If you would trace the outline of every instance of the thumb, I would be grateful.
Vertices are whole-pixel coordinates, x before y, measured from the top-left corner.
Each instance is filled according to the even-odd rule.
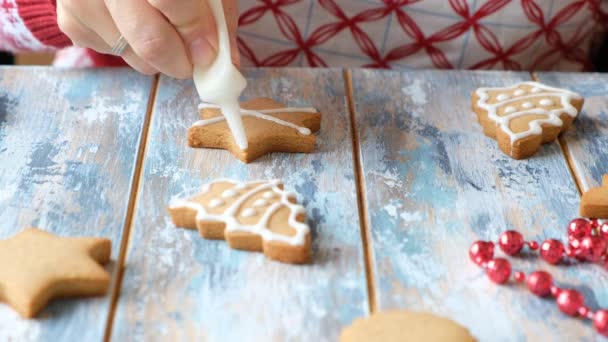
[[[216,26],[214,17],[207,0],[148,0],[149,3],[160,11],[173,25],[183,40],[190,53],[192,63],[196,65],[205,66],[211,63],[217,54],[218,48],[218,40]]]

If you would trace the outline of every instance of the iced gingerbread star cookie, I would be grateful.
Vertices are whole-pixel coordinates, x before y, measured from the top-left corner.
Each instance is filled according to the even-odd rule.
[[[111,250],[111,240],[99,238],[68,238],[60,237],[36,228],[29,228],[6,240],[0,240],[0,300],[9,304],[23,317],[28,318],[34,317],[53,297],[89,296],[105,294],[110,283],[110,274],[101,266],[109,261]]]
[[[342,331],[339,342],[405,342],[409,341],[416,342],[422,341],[427,342],[474,342],[475,340],[470,334],[467,329],[448,319],[428,313],[420,312],[396,311],[387,311],[373,314],[369,317],[355,320],[353,324]]]
[[[568,129],[582,108],[584,100],[581,96],[571,91],[547,86],[537,82],[522,82],[511,87],[505,88],[480,88],[472,93],[472,106],[486,135],[497,140],[500,149],[506,154],[515,159],[524,159],[535,153],[541,145],[555,140],[560,133]]]
[[[178,227],[197,229],[202,237],[209,239],[225,239],[231,248],[253,251],[262,251],[268,258],[287,263],[305,263],[309,261],[311,241],[309,227],[305,222],[305,208],[296,203],[296,198],[294,194],[284,191],[282,182],[278,180],[268,181],[258,181],[243,183],[230,180],[217,180],[204,186],[199,194],[187,199],[181,199],[171,204],[168,209],[173,222]]]
[[[600,219],[608,219],[608,174],[603,175],[603,183],[601,187],[593,188],[583,194],[580,205],[580,215],[584,217]]]
[[[275,152],[309,153],[314,150],[315,142],[315,137],[313,133],[320,129],[321,115],[313,108],[301,108],[285,107],[268,98],[258,98],[241,104],[241,113],[249,147],[245,150],[241,150],[233,138],[225,118],[222,116],[218,106],[204,103],[199,106],[201,120],[194,123],[188,132],[188,146],[202,148],[215,148],[229,150],[235,157],[244,162],[248,163],[268,153]]]

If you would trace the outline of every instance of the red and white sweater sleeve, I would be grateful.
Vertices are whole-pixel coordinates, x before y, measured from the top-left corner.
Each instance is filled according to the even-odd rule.
[[[72,46],[71,40],[58,28],[56,10],[56,0],[0,0],[0,50],[11,52],[28,52],[53,51]],[[60,55],[70,54],[73,59],[80,59],[82,63],[72,60],[72,66],[108,66],[125,65],[124,61],[120,58],[112,56],[99,54],[91,50],[72,47],[61,52]]]

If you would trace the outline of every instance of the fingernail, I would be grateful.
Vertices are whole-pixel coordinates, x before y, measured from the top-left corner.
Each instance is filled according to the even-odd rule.
[[[210,45],[208,41],[203,38],[198,38],[190,44],[190,51],[192,59],[193,64],[201,66],[206,66],[210,64],[214,59],[217,53],[215,48]]]

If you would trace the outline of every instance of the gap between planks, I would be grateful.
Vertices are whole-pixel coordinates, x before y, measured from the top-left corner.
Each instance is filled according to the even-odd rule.
[[[149,130],[152,120],[152,114],[157,93],[160,79],[159,75],[155,75],[151,89],[146,112],[141,133],[139,146],[136,158],[136,162],[131,184],[130,192],[122,239],[121,240],[120,249],[115,269],[117,273],[110,294],[110,307],[107,318],[105,333],[103,341],[110,341],[114,320],[116,310],[120,293],[122,281],[124,275],[126,255],[127,255],[134,218],[139,192],[140,185],[144,169],[143,166],[147,149],[148,136]]]
[[[563,135],[559,135],[557,140],[565,160],[567,166],[574,183],[580,196],[584,191],[581,182],[581,175],[578,175],[574,166],[574,162],[568,145],[566,140]],[[531,72],[530,75],[533,81],[541,82],[540,78],[536,72]]]
[[[347,99],[347,104],[349,113],[352,142],[355,181],[357,196],[357,202],[359,217],[361,237],[364,257],[364,262],[368,295],[369,313],[375,313],[377,308],[375,290],[375,279],[372,264],[373,266],[371,242],[371,234],[365,194],[365,185],[363,176],[361,159],[360,155],[361,151],[358,130],[357,130],[355,106],[352,82],[352,75],[350,69],[343,69],[343,75]]]

